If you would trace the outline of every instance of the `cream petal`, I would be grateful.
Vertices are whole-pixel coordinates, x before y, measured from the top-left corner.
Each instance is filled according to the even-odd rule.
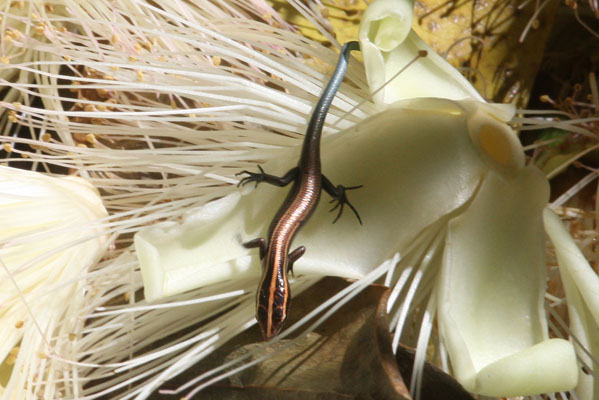
[[[543,215],[546,232],[554,245],[560,269],[560,273],[565,290],[569,313],[570,329],[577,340],[575,345],[578,355],[589,367],[597,369],[597,364],[592,360],[599,360],[599,278],[583,255],[557,215],[546,207]],[[599,380],[594,379],[592,375],[584,373],[580,377],[576,391],[579,398],[586,400],[599,400]]]
[[[571,389],[577,382],[576,356],[571,345],[568,341],[560,339],[547,339],[521,351],[501,359],[486,366],[476,376],[476,386],[480,388],[487,388],[499,396],[512,397],[531,395],[541,393],[552,393]]]
[[[295,274],[327,275],[360,278],[397,252],[402,252],[423,229],[467,202],[480,182],[487,167],[466,133],[468,116],[459,103],[441,99],[417,99],[404,102],[337,135],[324,138],[322,143],[323,171],[333,183],[350,186],[363,184],[363,188],[348,192],[349,198],[361,215],[364,225],[360,226],[347,206],[339,222],[332,224],[335,215],[328,213],[328,195],[324,192],[321,202],[312,218],[300,232],[292,246],[305,245],[306,254],[295,263]],[[200,208],[181,225],[158,225],[139,231],[135,241],[148,297],[153,299],[217,281],[256,274],[260,271],[257,250],[243,249],[241,242],[265,236],[270,222],[289,190],[263,184],[243,197],[234,194]],[[280,176],[296,164],[299,148],[282,151],[281,157],[263,166],[267,172]]]
[[[369,5],[362,18],[359,32],[360,48],[371,93],[384,85],[389,78],[386,74],[385,59],[387,54],[400,46],[405,40],[411,29],[413,10],[413,1],[393,0],[376,0]],[[390,104],[390,102],[385,103],[386,89],[374,94],[373,100],[379,105]]]
[[[182,224],[171,222],[156,224],[141,230],[134,236],[134,242],[144,284],[144,293],[147,301],[153,301],[202,286],[231,279],[237,279],[259,275],[260,270],[246,249],[242,246],[241,233],[245,231],[245,223],[247,208],[243,206],[242,197],[238,191],[210,203],[185,216]]]
[[[520,169],[524,166],[525,161],[523,148],[517,135],[506,123],[512,116],[510,111],[514,112],[514,107],[504,108],[498,108],[499,105],[483,103],[475,101],[467,100],[460,103],[467,112],[468,116],[468,132],[473,144],[490,168],[509,174],[518,173]]]
[[[386,84],[385,88],[374,95],[374,101],[382,107],[404,99],[424,97],[437,97],[457,100],[466,99],[484,100],[460,73],[436,53],[411,30],[411,24],[413,12],[413,0],[376,0],[368,8],[361,21],[359,37],[367,78],[371,92],[375,92]],[[426,50],[428,54],[425,58],[421,58],[395,78],[395,75],[415,58],[421,50]]]
[[[456,378],[471,392],[491,396],[527,395],[557,390],[569,390],[576,384],[577,368],[572,346],[565,340],[548,340],[543,296],[545,285],[545,246],[542,221],[542,211],[548,200],[549,186],[543,174],[535,167],[523,167],[516,173],[507,174],[497,169],[490,169],[477,194],[464,211],[449,223],[443,266],[439,284],[439,317],[440,330],[445,342]],[[527,372],[516,379],[513,371],[521,371],[524,365]]]
[[[595,324],[599,327],[599,278],[589,264],[569,233],[565,228],[556,214],[549,209],[545,209],[543,214],[546,230],[555,247],[556,253],[560,267],[560,271],[568,274],[575,284],[582,298],[592,312],[592,316]]]

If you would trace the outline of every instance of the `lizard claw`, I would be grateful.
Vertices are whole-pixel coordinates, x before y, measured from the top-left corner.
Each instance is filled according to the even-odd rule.
[[[238,176],[244,174],[245,174],[249,175],[245,177],[238,182],[237,187],[240,187],[245,185],[251,182],[256,182],[256,187],[257,187],[259,183],[265,180],[265,175],[266,175],[263,169],[260,165],[258,165],[259,173],[252,172],[245,170],[242,171],[235,174],[235,176]]]
[[[356,216],[361,226],[362,225],[362,221],[359,214],[355,208],[347,198],[346,193],[347,190],[352,190],[361,188],[363,185],[354,186],[350,187],[345,187],[339,184],[336,188],[338,195],[330,201],[331,203],[336,201],[337,202],[333,208],[329,211],[331,212],[339,208],[339,210],[333,222],[334,224],[339,219],[343,211],[345,204],[349,206]]]

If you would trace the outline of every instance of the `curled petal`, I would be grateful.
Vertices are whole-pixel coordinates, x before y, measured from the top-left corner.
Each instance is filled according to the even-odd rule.
[[[524,166],[525,158],[521,143],[517,135],[505,122],[512,117],[514,110],[513,106],[481,103],[473,101],[464,101],[460,103],[468,112],[468,133],[481,158],[485,161],[490,169],[495,169],[504,173],[511,174],[517,173]],[[499,108],[497,106],[508,106]]]
[[[442,276],[439,286],[439,316],[440,326],[456,377],[468,391],[484,395],[505,397],[527,395],[573,389],[577,380],[576,358],[571,344],[561,339],[548,340],[543,294],[545,285],[545,247],[543,231],[542,213],[549,196],[548,182],[540,171],[533,167],[523,167],[517,173],[507,174],[500,170],[489,170],[478,192],[464,211],[449,223]]]
[[[370,91],[374,92],[385,86],[374,95],[375,102],[383,107],[403,99],[423,97],[437,97],[457,100],[466,99],[482,100],[482,98],[467,80],[454,68],[436,53],[411,30],[413,10],[413,0],[376,0],[369,6],[362,19],[359,34],[360,44]],[[398,76],[396,74],[414,60],[421,50],[427,50],[427,56],[418,60]]]
[[[243,247],[241,233],[247,229],[244,224],[246,217],[242,214],[248,210],[242,206],[240,193],[236,192],[225,197],[207,204],[186,216],[183,223],[169,222],[154,225],[139,231],[134,237],[134,241],[144,283],[144,292],[146,300],[151,301],[177,294],[197,287],[227,280],[255,276],[259,274],[258,264],[254,263],[247,249]]]

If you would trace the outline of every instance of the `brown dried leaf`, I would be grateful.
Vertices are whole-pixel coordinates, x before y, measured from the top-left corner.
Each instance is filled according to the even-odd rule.
[[[258,399],[270,398],[292,399],[411,399],[401,374],[411,375],[413,360],[413,351],[402,347],[396,357],[392,351],[386,311],[386,306],[389,289],[379,285],[372,285],[349,302],[315,331],[295,340],[283,340],[260,351],[254,358],[261,356],[266,352],[273,354],[269,359],[232,377],[228,384],[220,384],[203,393],[203,398]],[[326,278],[294,299],[288,327],[323,301],[349,284],[340,278]],[[422,399],[472,399],[450,376],[428,364],[424,372]],[[212,362],[217,365],[245,354],[262,345],[260,334],[257,328],[243,334]],[[239,340],[247,344],[233,350],[234,344],[239,344]]]

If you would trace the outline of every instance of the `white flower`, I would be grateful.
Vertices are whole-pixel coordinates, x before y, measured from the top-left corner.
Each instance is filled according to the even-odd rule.
[[[391,104],[399,100],[420,97],[434,97],[458,100],[463,99],[483,100],[481,96],[463,76],[438,55],[411,29],[414,0],[378,0],[371,3],[362,18],[359,35],[369,86],[372,92],[382,89],[374,95],[375,102],[380,106]],[[416,66],[405,69],[398,78],[393,79],[421,50],[426,50],[429,55],[416,61]]]
[[[130,0],[115,3],[87,0],[47,3],[36,1],[10,3],[24,6],[23,13],[12,8],[2,17],[10,29],[22,29],[21,39],[13,42],[11,64],[0,64],[2,83],[11,88],[1,104],[9,114],[9,119],[29,128],[36,138],[3,136],[4,144],[16,143],[12,154],[24,152],[36,163],[55,164],[78,171],[102,191],[119,245],[89,273],[84,265],[72,281],[87,281],[83,309],[73,294],[74,315],[79,315],[71,348],[64,349],[72,324],[47,336],[55,347],[47,352],[50,360],[38,370],[46,379],[36,387],[51,396],[60,387],[67,398],[144,398],[254,323],[254,297],[260,269],[256,252],[243,249],[241,242],[263,234],[286,191],[265,186],[242,193],[234,189],[234,173],[254,166],[256,160],[273,160],[265,165],[269,172],[281,173],[297,162],[297,151],[288,148],[300,142],[307,117],[327,76],[311,67],[312,58],[333,64],[334,53],[294,33],[268,25],[278,18],[262,0],[246,4],[205,0],[170,5]],[[337,183],[366,185],[351,196],[365,221],[363,228],[348,214],[335,224],[323,205],[295,242],[309,249],[297,265],[292,291],[294,296],[326,274],[357,278],[348,291],[334,295],[325,304],[333,309],[378,278],[393,287],[389,308],[395,344],[416,326],[421,330],[416,361],[422,363],[436,316],[454,373],[473,390],[489,393],[510,378],[506,374],[530,359],[537,366],[542,360],[539,349],[554,362],[565,354],[556,387],[567,387],[573,379],[572,346],[565,341],[548,341],[540,302],[543,274],[538,236],[527,233],[541,231],[538,211],[547,183],[531,168],[525,167],[520,143],[504,122],[511,118],[513,107],[485,104],[462,77],[431,51],[381,89],[426,46],[405,26],[394,22],[411,19],[411,3],[375,2],[364,18],[362,49],[375,103],[362,101],[368,92],[360,64],[352,60],[347,78],[351,85],[343,85],[333,104],[325,129],[323,171]],[[501,191],[503,212],[517,203],[504,194],[521,193],[536,200],[510,215],[522,215],[511,227],[522,239],[522,244],[486,230],[473,215],[488,213],[498,220],[493,192]],[[472,335],[469,299],[479,300],[483,289],[487,296],[479,313],[485,333],[494,325],[483,319],[496,310],[502,317],[530,312],[527,324],[491,333],[494,341],[481,345],[482,336]],[[512,248],[533,248],[509,253],[500,267],[517,274],[516,290],[504,280],[471,288],[475,270],[492,276],[487,249]],[[134,294],[142,287],[136,259],[129,250],[130,235],[142,226],[164,221],[177,221],[148,227],[135,237],[148,300],[187,291],[163,303],[147,304]],[[235,360],[188,382],[200,388],[246,367]],[[578,312],[582,346],[589,348],[597,328],[586,312]],[[502,289],[515,293],[511,308],[491,302]],[[587,287],[572,279],[581,303],[592,308]],[[533,383],[524,389],[520,380],[505,386],[511,390],[553,390]],[[67,354],[58,376],[54,359]],[[287,326],[279,337],[286,337],[296,326]],[[546,378],[559,369],[542,368]],[[40,151],[22,150],[31,143]],[[517,364],[508,354],[519,356]]]
[[[4,360],[0,369],[4,375],[1,380],[7,383],[2,392],[5,399],[21,399],[39,395],[37,383],[43,381],[59,381],[65,379],[65,366],[59,358],[74,358],[72,343],[84,322],[78,318],[84,300],[87,271],[106,249],[106,233],[99,221],[107,215],[97,191],[83,179],[74,177],[52,177],[39,173],[0,166],[0,218],[2,225],[0,232],[0,311],[0,360]],[[66,393],[58,390],[58,385],[47,385],[41,392],[44,398],[62,398]]]
[[[535,167],[525,166],[523,151],[516,134],[506,123],[513,115],[514,106],[486,104],[463,77],[423,43],[410,29],[412,2],[383,0],[373,2],[363,18],[359,37],[369,83],[381,112],[336,135],[322,139],[323,171],[332,181],[348,185],[364,184],[364,188],[350,195],[365,224],[361,227],[347,214],[336,225],[322,205],[294,241],[307,247],[306,254],[295,263],[294,272],[301,277],[331,275],[361,279],[398,252],[405,260],[413,258],[416,250],[431,257],[421,260],[421,272],[433,277],[430,286],[433,313],[437,313],[441,337],[449,355],[454,376],[471,392],[492,396],[516,396],[569,390],[577,386],[578,368],[573,346],[566,340],[549,338],[544,303],[546,273],[543,211],[549,196],[547,179]],[[137,233],[135,241],[144,279],[146,299],[153,300],[217,282],[259,277],[258,252],[245,249],[240,242],[264,235],[274,211],[283,200],[287,191],[262,185],[258,189],[230,195],[191,212],[182,223],[157,224]],[[299,149],[281,151],[280,157],[262,166],[271,174],[281,175],[296,163]],[[389,305],[397,342],[408,306]],[[428,50],[428,57],[420,59],[388,83],[422,49]],[[395,284],[402,271],[407,271],[408,263],[401,261],[391,284]],[[404,288],[395,286],[396,294]]]

